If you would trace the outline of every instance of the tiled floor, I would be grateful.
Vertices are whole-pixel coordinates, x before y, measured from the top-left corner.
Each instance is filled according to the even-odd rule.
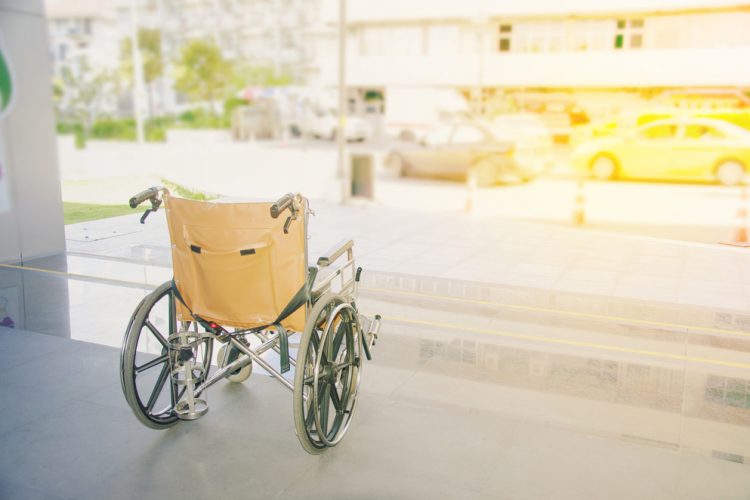
[[[366,367],[356,419],[344,442],[319,458],[304,454],[294,433],[291,393],[259,372],[241,386],[222,381],[209,391],[210,412],[202,419],[159,432],[141,427],[126,405],[119,382],[119,349],[125,325],[136,304],[153,288],[170,277],[170,256],[162,211],[141,227],[136,216],[68,227],[69,254],[25,263],[26,269],[0,267],[0,289],[16,291],[16,330],[0,329],[0,498],[9,498],[393,498],[566,498],[749,499],[750,485],[750,318],[747,302],[750,257],[734,250],[502,222],[487,227],[482,219],[451,218],[337,207],[319,204],[312,223],[311,256],[317,255],[342,236],[354,237],[357,261],[366,268],[358,304],[367,313],[382,313],[385,322],[373,362]]]
[[[316,216],[310,220],[310,247],[312,256],[320,254],[344,236],[356,240],[355,256],[366,269],[390,273],[400,273],[585,293],[626,298],[642,298],[654,301],[737,310],[750,310],[750,253],[737,248],[615,235],[599,232],[490,218],[415,213],[383,208],[346,207],[315,201]],[[69,251],[132,258],[146,258],[167,265],[169,261],[168,240],[163,211],[150,217],[146,225],[138,224],[138,214],[103,221],[73,225],[66,227]]]
[[[298,444],[293,425],[291,393],[260,372],[241,385],[221,382],[207,392],[211,411],[197,422],[184,422],[165,432],[141,427],[124,401],[119,381],[119,345],[129,313],[165,269],[154,261],[149,264],[77,255],[31,263],[32,267],[76,271],[75,275],[1,269],[0,278],[23,284],[25,327],[47,335],[0,328],[0,498],[309,498],[583,498],[746,499],[750,490],[750,409],[736,406],[728,393],[713,394],[716,384],[747,384],[750,356],[742,330],[719,328],[711,311],[688,314],[681,308],[539,290],[375,273],[365,277],[359,304],[367,313],[380,312],[385,320],[373,362],[366,366],[356,419],[343,443],[319,457],[308,456]]]

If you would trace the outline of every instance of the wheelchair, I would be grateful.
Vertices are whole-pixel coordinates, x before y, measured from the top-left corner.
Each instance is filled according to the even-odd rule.
[[[303,449],[314,455],[338,444],[348,430],[355,409],[364,361],[369,358],[380,328],[380,315],[370,319],[357,311],[356,292],[362,269],[355,267],[352,240],[341,241],[317,260],[317,266],[308,266],[307,229],[310,212],[308,201],[299,194],[288,193],[275,202],[230,203],[195,201],[171,196],[167,188],[157,186],[139,193],[128,201],[132,209],[149,200],[151,205],[144,213],[140,223],[164,204],[170,237],[174,278],[155,289],[140,302],[131,317],[123,341],[120,358],[121,385],[126,400],[139,422],[153,429],[166,429],[183,420],[195,420],[208,413],[207,389],[222,379],[239,384],[249,378],[256,364],[293,392],[294,428]],[[284,374],[294,368],[293,384]],[[220,347],[215,356],[213,350],[215,341]],[[289,340],[299,333],[296,345]]]

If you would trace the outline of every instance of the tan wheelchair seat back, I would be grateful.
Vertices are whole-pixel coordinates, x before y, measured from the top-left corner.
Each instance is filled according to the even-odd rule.
[[[196,316],[222,325],[240,328],[255,328],[273,323],[306,281],[305,209],[301,210],[297,219],[291,222],[287,235],[282,229],[291,212],[284,212],[275,220],[270,215],[271,203],[220,203],[196,201],[164,196],[171,243],[175,283],[185,303]],[[288,330],[303,331],[305,321],[305,306],[301,308],[281,322]],[[191,321],[191,314],[177,301],[177,321]]]

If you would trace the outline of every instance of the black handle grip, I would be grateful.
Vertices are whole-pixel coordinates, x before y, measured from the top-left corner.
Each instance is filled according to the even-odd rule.
[[[294,199],[294,193],[287,193],[278,200],[271,206],[270,210],[270,214],[272,218],[276,218],[285,210],[291,207]]]
[[[130,198],[129,205],[131,208],[135,208],[142,203],[147,200],[157,195],[161,189],[160,187],[152,187],[141,192]]]

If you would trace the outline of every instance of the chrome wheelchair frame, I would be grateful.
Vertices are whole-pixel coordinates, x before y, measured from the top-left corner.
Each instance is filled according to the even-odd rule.
[[[176,308],[182,299],[173,282],[164,283],[143,299],[130,318],[121,349],[120,368],[122,390],[129,405],[140,422],[154,429],[168,428],[183,420],[194,420],[206,414],[209,408],[206,399],[207,390],[223,378],[239,384],[249,378],[255,363],[293,393],[295,430],[302,447],[311,454],[318,454],[339,443],[349,428],[356,404],[364,358],[369,359],[380,329],[380,315],[371,319],[359,313],[356,303],[357,286],[362,270],[355,266],[352,240],[342,240],[317,260],[317,265],[308,269],[309,292],[303,306],[307,311],[304,332],[287,332],[280,323],[254,329],[236,329],[229,331],[220,325],[193,317],[194,321],[177,321]],[[287,194],[271,206],[271,215],[274,219],[287,210],[292,214],[286,223],[307,205],[299,194]],[[140,222],[160,207],[166,188],[154,187],[140,193],[129,200],[132,208],[147,200],[152,203]],[[296,356],[289,355],[288,335],[301,334]],[[262,354],[272,350],[279,356],[280,366],[277,370]],[[214,340],[222,344],[216,360],[219,369],[211,373]],[[290,382],[283,374],[290,364],[294,369],[294,382]],[[153,311],[165,308],[169,311],[166,315],[150,317]],[[304,235],[307,242],[307,213],[304,213]],[[150,354],[141,346],[153,345]],[[162,368],[152,382],[157,367]]]

